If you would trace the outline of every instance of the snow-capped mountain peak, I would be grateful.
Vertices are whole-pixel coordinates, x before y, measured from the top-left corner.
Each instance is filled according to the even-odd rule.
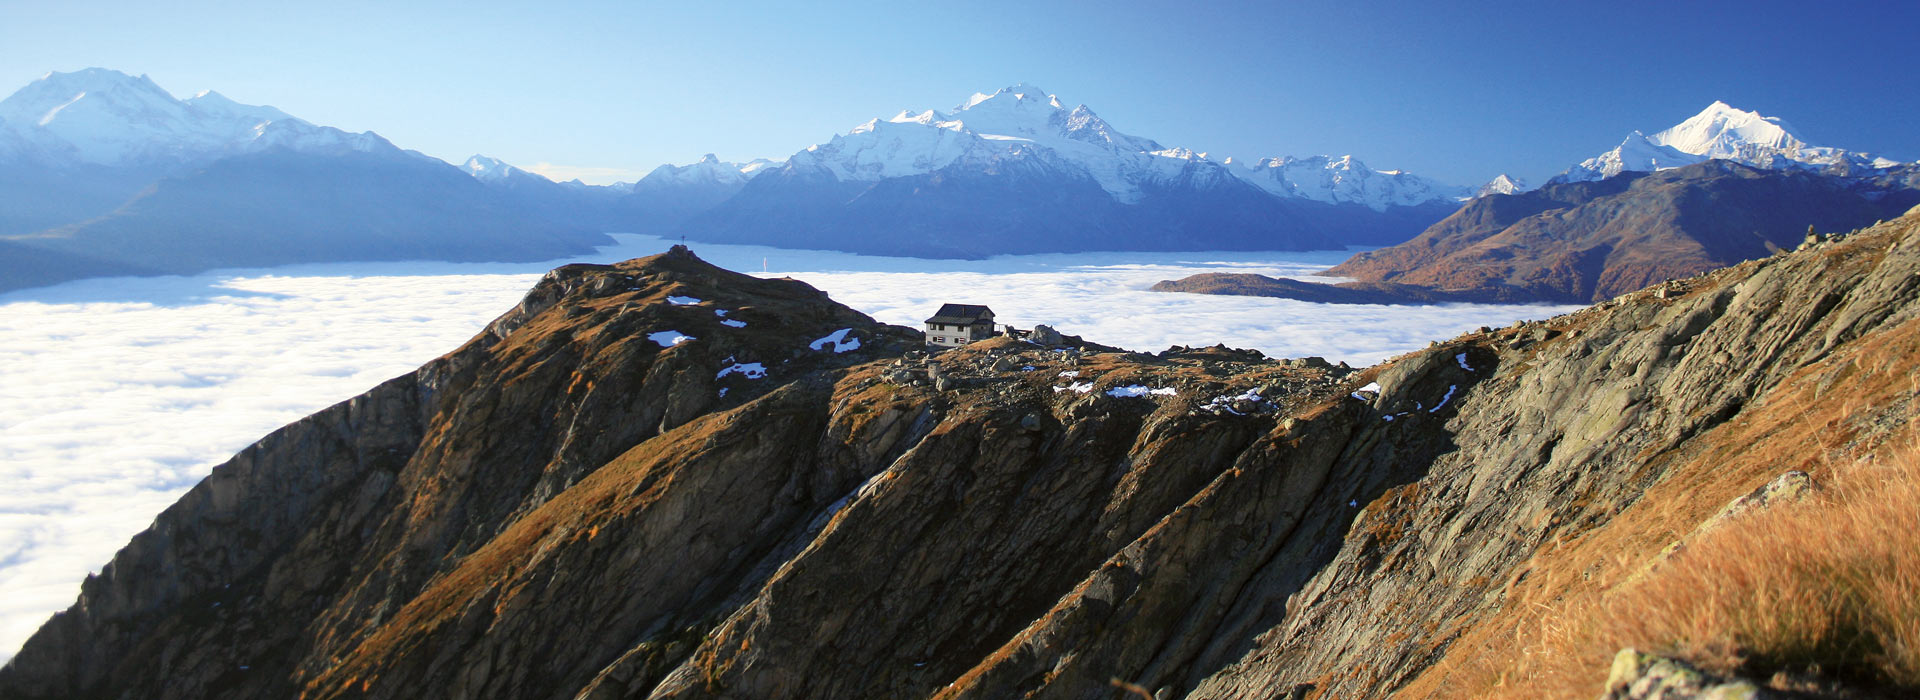
[[[1891,167],[1897,163],[1864,153],[1810,145],[1784,120],[1733,107],[1722,101],[1715,101],[1702,111],[1679,124],[1649,136],[1634,130],[1618,147],[1576,165],[1551,180],[1556,183],[1599,180],[1627,171],[1652,171],[1692,164],[1710,159],[1727,159],[1758,168],[1824,170],[1842,173]]]
[[[12,130],[12,141],[30,144],[34,151],[52,162],[122,165],[141,163],[179,164],[201,162],[233,154],[278,147],[313,152],[398,150],[372,132],[358,134],[312,125],[271,107],[241,104],[209,90],[186,100],[176,99],[144,74],[138,77],[109,69],[91,68],[69,73],[52,72],[0,101],[0,127]]]
[[[1582,162],[1556,177],[1554,181],[1591,181],[1612,177],[1626,171],[1649,172],[1688,165],[1703,161],[1704,157],[1657,143],[1636,129],[1613,149]]]
[[[174,141],[195,136],[189,126],[194,116],[184,104],[170,96],[145,75],[137,77],[106,69],[92,68],[70,73],[51,72],[0,102],[0,116],[23,140],[34,143],[47,153],[71,152],[80,160],[95,162],[116,162],[127,152],[148,143]]]
[[[1318,160],[1295,169],[1294,177],[1210,161],[1204,154],[1121,132],[1084,104],[1069,109],[1056,95],[1024,83],[988,93],[976,93],[951,111],[903,110],[889,118],[868,120],[846,133],[797,153],[789,161],[791,167],[824,173],[842,181],[872,181],[925,174],[955,165],[1020,160],[1092,179],[1119,202],[1138,203],[1153,184],[1177,181],[1208,186],[1232,182],[1231,174],[1277,196],[1308,198],[1331,203],[1360,203],[1383,211],[1385,207],[1459,198],[1471,192],[1396,171],[1372,171],[1352,158]]]
[[[965,111],[980,105],[998,100],[1019,103],[1042,103],[1055,109],[1064,108],[1056,96],[1036,87],[1024,83],[1002,88],[991,94],[976,93],[963,103],[955,108],[955,111]]]
[[[1480,187],[1471,198],[1477,198],[1495,194],[1503,194],[1510,195],[1526,191],[1528,188],[1523,179],[1514,178],[1504,172]]]
[[[757,158],[742,164],[738,164],[740,172],[751,178],[783,165],[785,161],[776,161],[764,158]]]
[[[756,159],[747,163],[734,163],[722,161],[713,153],[707,153],[694,163],[682,166],[669,164],[658,166],[635,184],[632,189],[642,192],[653,189],[693,186],[704,187],[712,186],[733,187],[738,186],[768,171],[775,162],[764,159]]]
[[[1263,158],[1249,166],[1242,167],[1239,162],[1229,158],[1230,171],[1240,178],[1277,196],[1302,198],[1334,204],[1360,204],[1381,212],[1392,206],[1411,206],[1432,202],[1447,202],[1459,199],[1468,194],[1467,188],[1448,185],[1398,170],[1373,170],[1352,155],[1322,156]]]
[[[496,158],[476,154],[465,161],[461,168],[476,179],[486,183],[496,183],[504,181],[518,174],[527,174],[525,171]]]
[[[1154,141],[1120,133],[1082,104],[1068,111],[1058,97],[1035,86],[1021,84],[986,93],[977,93],[950,112],[903,110],[890,118],[871,120],[826,143],[817,144],[795,155],[789,162],[796,168],[823,170],[839,180],[869,181],[928,173],[962,161],[971,163],[1010,158],[1033,159],[1082,171],[1118,199],[1132,202],[1141,196],[1140,184],[1150,179],[1177,175],[1186,162]]]
[[[1739,110],[1721,101],[1715,101],[1703,111],[1675,126],[1652,135],[1647,139],[1653,143],[1670,147],[1682,152],[1712,158],[1735,158],[1752,147],[1788,152],[1795,151],[1808,145],[1785,122],[1776,117],[1765,117],[1755,112]]]
[[[275,107],[247,105],[236,102],[213,90],[203,90],[193,97],[183,101],[189,107],[208,115],[228,116],[237,119],[265,122],[296,119]]]
[[[1022,84],[1001,89],[990,95],[977,94],[950,113],[929,112],[914,116],[911,122],[971,131],[977,134],[1029,138],[1058,135],[1062,132],[1057,126],[1065,120],[1060,114],[1064,109],[1057,97],[1036,87]]]
[[[89,68],[69,73],[50,72],[0,102],[0,119],[16,124],[50,125],[61,113],[85,102],[89,108],[112,102],[122,107],[163,111],[178,108],[177,101],[145,75],[137,77],[104,68]]]

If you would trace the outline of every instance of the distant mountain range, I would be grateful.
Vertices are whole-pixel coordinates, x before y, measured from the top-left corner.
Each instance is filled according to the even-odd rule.
[[[0,291],[101,274],[184,274],[219,267],[329,261],[411,259],[533,261],[580,254],[609,241],[604,232],[638,232],[708,241],[924,257],[979,258],[1002,254],[1104,250],[1301,250],[1402,244],[1471,202],[1526,193],[1526,184],[1504,175],[1473,190],[1399,171],[1372,169],[1352,156],[1269,157],[1248,163],[1198,153],[1120,131],[1083,104],[1069,108],[1055,96],[1026,84],[974,95],[951,110],[907,111],[865,123],[779,161],[723,162],[710,155],[695,164],[659,166],[637,182],[602,186],[554,181],[480,154],[458,166],[396,146],[373,132],[352,133],[303,121],[272,107],[240,104],[211,91],[178,100],[145,77],[98,68],[46,75],[0,102],[0,251]],[[1810,146],[1783,122],[1716,102],[1696,117],[1652,136],[1639,135],[1551,180],[1550,187],[1722,159],[1766,170],[1857,180],[1904,168],[1893,161],[1835,148]]]
[[[609,241],[598,224],[527,207],[443,161],[399,148],[372,132],[355,134],[302,121],[272,107],[242,105],[211,91],[177,100],[150,80],[101,68],[68,73],[50,73],[0,102],[0,244],[24,253],[0,257],[0,291],[110,273],[187,274],[214,268],[309,262],[368,260],[538,261],[585,252]]]
[[[1403,240],[1457,207],[1469,191],[1402,172],[1373,170],[1352,157],[1267,158],[1248,167],[1121,132],[1084,105],[1067,108],[1057,97],[1035,87],[1019,85],[973,96],[950,111],[903,111],[888,119],[876,118],[826,142],[808,147],[746,182],[738,192],[681,224],[674,232],[696,240],[830,249],[879,254],[977,258],[996,254],[1101,250],[1299,250],[1387,244]]]
[[[1268,296],[1337,303],[1519,302],[1588,303],[1802,245],[1809,227],[1822,234],[1848,231],[1900,216],[1920,202],[1920,164],[1906,164],[1853,151],[1809,145],[1782,121],[1715,102],[1696,116],[1650,137],[1635,131],[1622,145],[1573,167],[1533,192],[1503,178],[1482,189],[1478,198],[1408,242],[1358,254],[1324,274],[1353,281],[1330,285],[1245,275],[1206,275],[1162,282],[1157,291]]]
[[[373,132],[353,133],[304,121],[273,107],[241,104],[212,91],[177,100],[149,78],[96,68],[44,76],[0,102],[0,244],[26,252],[0,259],[0,291],[99,274],[196,272],[214,267],[372,259],[539,260],[577,254],[609,241],[602,232],[625,231],[734,242],[930,257],[982,257],[1006,253],[1095,250],[1320,249],[1398,243],[1450,212],[1471,192],[1402,172],[1370,169],[1351,156],[1276,157],[1247,165],[1121,133],[1083,105],[1068,110],[1053,96],[1026,85],[974,96],[950,112],[927,111],[874,120],[780,161],[722,162],[711,156],[691,165],[659,167],[637,182],[603,186],[553,181],[480,154],[457,166],[396,146]]]

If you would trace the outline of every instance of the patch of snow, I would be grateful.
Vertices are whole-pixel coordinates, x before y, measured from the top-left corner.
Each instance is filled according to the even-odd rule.
[[[1461,353],[1456,355],[1456,360],[1458,364],[1462,369],[1471,372],[1475,371],[1468,363],[1466,353]]]
[[[1079,376],[1080,372],[1076,370],[1067,370],[1059,372],[1058,376],[1064,378],[1075,378]]]
[[[834,353],[843,353],[858,349],[861,345],[859,339],[847,337],[852,330],[851,328],[842,328],[809,344],[809,348],[816,351],[823,350],[830,344]]]
[[[1125,397],[1142,397],[1150,395],[1176,395],[1176,390],[1171,387],[1166,387],[1151,389],[1143,385],[1127,385],[1129,386],[1116,387],[1106,392],[1110,396],[1118,398]]]
[[[695,340],[696,338],[685,335],[677,331],[671,330],[650,333],[647,338],[663,347],[671,347],[687,341]]]
[[[716,316],[721,317],[726,317],[730,310],[726,309],[715,309],[714,312]]]
[[[743,328],[747,326],[746,322],[733,319],[725,319],[720,322],[723,325],[735,328]]]
[[[1250,402],[1264,407],[1270,405],[1260,393],[1260,388],[1251,388],[1240,394],[1227,394],[1214,397],[1198,408],[1215,413],[1224,412],[1234,415],[1246,415],[1233,407],[1234,402]]]
[[[670,296],[666,298],[668,302],[675,305],[695,305],[701,303],[701,299],[685,296]]]
[[[1358,389],[1351,394],[1352,398],[1360,400],[1368,400],[1366,396],[1361,395],[1366,392],[1371,392],[1377,394],[1382,390],[1376,381],[1370,383]]]
[[[767,376],[767,372],[762,363],[735,363],[717,372],[716,379],[721,379],[735,373],[743,375],[746,379],[762,379]]]
[[[1090,393],[1094,387],[1091,382],[1076,382],[1064,387],[1057,386],[1053,387],[1053,392],[1058,393],[1064,391],[1071,391],[1083,394]]]
[[[729,388],[723,387],[718,390],[718,397],[723,398],[728,394]]]
[[[1457,385],[1450,385],[1446,393],[1443,397],[1436,405],[1428,410],[1429,413],[1437,412],[1441,408],[1447,404],[1455,393],[1457,389]]]

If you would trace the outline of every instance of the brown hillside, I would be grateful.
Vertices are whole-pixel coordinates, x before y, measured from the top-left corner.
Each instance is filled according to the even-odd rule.
[[[1534,300],[1530,295],[1510,287],[1488,287],[1460,290],[1440,290],[1427,287],[1386,282],[1347,282],[1333,285],[1246,273],[1202,273],[1175,280],[1163,280],[1152,286],[1151,291],[1225,295],[1277,297],[1316,303],[1349,304],[1522,303]]]
[[[1533,192],[1479,198],[1407,243],[1360,254],[1325,273],[1366,282],[1387,282],[1446,290],[1512,288],[1539,300],[1582,303],[1603,300],[1670,279],[1682,278],[1799,246],[1810,226],[1823,233],[1850,230],[1897,216],[1920,201],[1920,173],[1899,168],[1866,181],[1807,173],[1761,170],[1721,160],[1653,173],[1627,173],[1599,182],[1549,185]]]
[[[137,537],[0,671],[0,697],[288,698],[1118,697],[1114,677],[1175,698],[1371,697],[1483,691],[1526,676],[1550,693],[1586,668],[1598,696],[1614,636],[1552,647],[1570,662],[1552,669],[1485,662],[1548,646],[1515,633],[1563,618],[1593,591],[1610,591],[1728,500],[1794,467],[1823,472],[1827,454],[1873,454],[1902,433],[1920,397],[1887,378],[1911,375],[1920,352],[1920,215],[1851,236],[1632,294],[1566,317],[1458,338],[1357,373],[1223,349],[1073,353],[1000,338],[926,358],[913,331],[878,325],[797,281],[756,279],[711,267],[683,250],[625,264],[557,269],[479,338],[411,374],[275,432],[219,468]],[[1764,654],[1715,669],[1808,678],[1825,686],[1920,691],[1902,677]],[[862,344],[844,355],[808,345],[843,327]],[[663,348],[648,335],[670,328],[696,339]],[[763,380],[719,370],[761,362]],[[715,308],[748,327],[721,326]]]

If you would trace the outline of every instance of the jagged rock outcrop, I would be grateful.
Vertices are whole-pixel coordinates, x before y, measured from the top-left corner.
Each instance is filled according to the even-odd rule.
[[[1359,372],[1223,349],[1064,353],[1001,337],[921,360],[919,333],[875,323],[795,281],[755,279],[710,267],[684,250],[619,265],[561,267],[469,345],[360,397],[280,430],[219,468],[131,543],[0,672],[0,697],[1113,697],[1115,676],[1173,697],[1377,697],[1405,687],[1449,654],[1454,641],[1501,608],[1532,557],[1561,538],[1607,525],[1696,450],[1801,373],[1920,320],[1920,216],[1831,242],[1644,291],[1545,322],[1467,335]]]

